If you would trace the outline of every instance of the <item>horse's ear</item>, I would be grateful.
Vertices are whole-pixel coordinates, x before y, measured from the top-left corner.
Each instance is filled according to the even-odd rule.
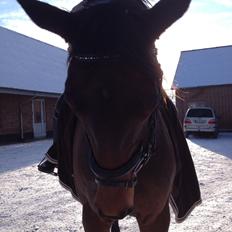
[[[170,26],[176,21],[180,18],[181,18],[188,8],[190,4],[191,0],[161,0],[156,4],[152,7],[152,8],[148,10],[147,19],[149,26],[148,28],[150,29],[152,34],[157,38]]]
[[[17,0],[18,2],[22,7],[35,24],[42,28],[57,34],[61,36],[65,39],[68,40],[69,33],[68,29],[70,25],[71,21],[71,17],[70,13],[53,6],[50,5],[36,0]]]

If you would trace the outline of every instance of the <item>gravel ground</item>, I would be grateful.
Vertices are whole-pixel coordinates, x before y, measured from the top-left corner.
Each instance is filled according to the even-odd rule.
[[[51,143],[51,140],[45,140],[28,143],[9,145],[0,147],[0,181],[1,185],[0,192],[0,232],[33,232],[37,231],[42,232],[84,232],[81,220],[81,205],[71,197],[70,193],[62,188],[55,177],[38,172],[36,167],[42,156]],[[178,224],[175,223],[173,213],[170,228],[170,232],[232,232],[232,186],[231,182],[232,178],[232,133],[220,134],[219,139],[195,138],[191,137],[188,141],[192,154],[198,175],[202,193],[203,203],[195,209],[185,222]],[[121,232],[139,232],[136,222],[133,218],[128,217],[120,222]]]

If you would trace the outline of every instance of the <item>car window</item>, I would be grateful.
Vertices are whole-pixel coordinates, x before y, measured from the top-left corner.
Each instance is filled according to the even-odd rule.
[[[187,114],[187,117],[213,117],[213,114],[211,110],[209,109],[190,109]]]

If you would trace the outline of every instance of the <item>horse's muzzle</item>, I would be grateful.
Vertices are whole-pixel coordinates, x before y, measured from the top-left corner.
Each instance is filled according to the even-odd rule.
[[[133,211],[133,208],[129,208],[129,209],[123,211],[118,214],[120,215],[114,215],[116,216],[110,215],[105,215],[102,211],[98,209],[97,212],[100,217],[107,220],[114,220],[112,221],[116,220],[120,220],[124,218],[128,215]]]
[[[96,192],[94,205],[97,213],[102,218],[115,220],[124,218],[127,215],[133,210],[134,204],[134,188],[113,187],[105,186],[99,185],[101,186],[97,186],[97,190]]]

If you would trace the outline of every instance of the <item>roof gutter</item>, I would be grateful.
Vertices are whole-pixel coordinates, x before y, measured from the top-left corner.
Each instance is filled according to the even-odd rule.
[[[26,90],[10,88],[0,87],[0,93],[7,94],[24,95],[28,96],[45,97],[49,97],[56,98],[60,96],[62,94],[60,93],[44,92],[40,91]]]

